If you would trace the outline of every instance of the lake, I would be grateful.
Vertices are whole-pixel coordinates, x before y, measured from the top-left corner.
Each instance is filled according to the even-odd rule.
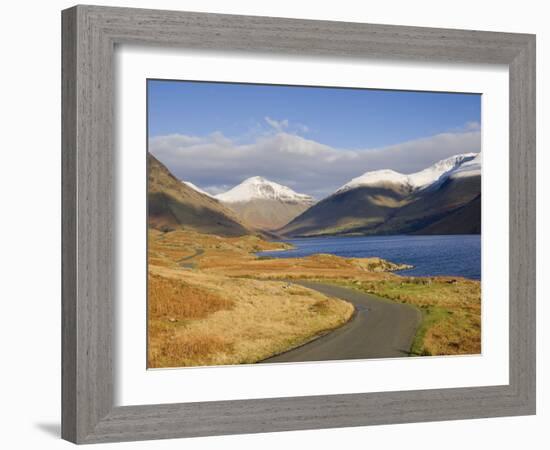
[[[403,275],[420,276],[431,276],[442,275],[459,276],[479,280],[481,276],[481,242],[480,235],[455,235],[415,236],[399,235],[397,236],[340,237],[306,238],[284,240],[296,246],[293,250],[283,251],[261,252],[257,256],[267,256],[277,258],[301,257],[319,253],[331,254],[343,257],[379,257],[395,263],[411,264],[415,268],[396,272]]]

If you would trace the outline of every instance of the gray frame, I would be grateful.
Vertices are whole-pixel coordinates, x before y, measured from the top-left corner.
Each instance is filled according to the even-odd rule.
[[[535,39],[533,35],[320,21],[87,6],[76,6],[62,12],[62,123],[63,223],[62,270],[62,438],[78,443],[87,443],[358,426],[381,424],[535,414]],[[113,55],[115,44],[134,43],[197,49],[356,58],[375,57],[439,62],[443,61],[509,65],[510,90],[510,383],[500,386],[232,401],[114,407],[112,357],[114,297],[113,226],[114,206],[113,181]]]

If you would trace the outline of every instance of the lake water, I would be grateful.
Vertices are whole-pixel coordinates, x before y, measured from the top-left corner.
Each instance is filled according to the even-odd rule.
[[[280,258],[300,257],[320,253],[331,254],[344,257],[380,257],[395,263],[401,263],[413,265],[413,269],[398,271],[399,274],[415,276],[432,276],[441,275],[460,276],[472,279],[480,279],[481,273],[481,242],[480,235],[458,235],[414,236],[401,235],[397,236],[345,237],[304,238],[285,240],[293,245],[296,249],[286,251],[264,252],[258,253],[258,256],[266,256]]]

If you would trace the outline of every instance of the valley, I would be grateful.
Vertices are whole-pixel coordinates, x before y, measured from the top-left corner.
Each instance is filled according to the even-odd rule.
[[[418,173],[406,175],[391,171],[369,172],[352,180],[318,203],[312,197],[258,176],[248,178],[225,193],[214,195],[191,182],[179,180],[152,155],[148,155],[148,368],[256,363],[265,360],[290,361],[307,351],[311,358],[334,358],[328,348],[341,348],[354,340],[347,355],[351,358],[394,357],[398,347],[402,355],[437,355],[476,354],[481,352],[481,294],[479,281],[456,276],[407,276],[406,271],[414,268],[398,259],[380,259],[379,255],[352,257],[320,252],[292,257],[275,258],[257,253],[292,251],[292,245],[282,239],[289,237],[359,236],[408,234],[456,234],[479,233],[481,200],[478,155],[466,154],[444,160]],[[402,338],[398,346],[370,346],[356,341],[393,342],[395,335]],[[381,311],[379,326],[369,325],[366,330],[357,324],[372,323],[374,311]],[[342,341],[339,335],[335,330],[355,330],[351,336]]]
[[[148,367],[175,367],[205,365],[253,363],[281,354],[324,336],[349,322],[358,310],[354,305],[331,294],[331,290],[312,288],[311,282],[337,286],[387,300],[376,300],[408,305],[418,312],[410,316],[415,329],[403,354],[422,355],[476,354],[480,352],[480,282],[457,277],[414,277],[400,276],[398,271],[409,267],[377,258],[346,258],[330,255],[316,255],[300,258],[268,259],[257,257],[255,253],[262,250],[283,250],[289,248],[287,244],[266,241],[257,236],[223,237],[186,230],[163,232],[150,229],[148,251],[148,301]],[[358,344],[362,351],[349,354],[351,358],[379,357],[396,355],[389,346],[387,355],[378,352],[368,353],[370,346]],[[390,327],[382,331],[388,340],[396,331]]]
[[[211,201],[219,201],[219,207],[250,230],[263,231],[286,237],[309,237],[351,235],[385,235],[408,234],[428,235],[449,234],[479,234],[481,230],[481,158],[479,154],[467,153],[448,158],[418,172],[406,175],[392,170],[380,170],[368,172],[349,181],[330,195],[318,201],[306,194],[297,193],[288,187],[258,176],[248,178],[238,185],[221,194],[212,195],[191,183],[184,183]]]

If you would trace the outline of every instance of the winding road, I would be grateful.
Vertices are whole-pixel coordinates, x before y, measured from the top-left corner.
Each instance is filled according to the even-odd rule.
[[[345,325],[315,340],[294,349],[261,361],[261,363],[319,361],[395,357],[408,356],[417,329],[421,320],[421,314],[419,310],[409,305],[387,301],[374,296],[351,289],[318,283],[310,282],[291,281],[329,296],[336,297],[350,302],[356,307],[356,312],[353,318]]]
[[[196,257],[201,255],[205,253],[204,249],[198,248],[200,249],[195,249],[195,253],[191,255],[184,257],[177,261],[180,267],[185,268],[194,268],[197,264],[193,262],[186,262]]]

